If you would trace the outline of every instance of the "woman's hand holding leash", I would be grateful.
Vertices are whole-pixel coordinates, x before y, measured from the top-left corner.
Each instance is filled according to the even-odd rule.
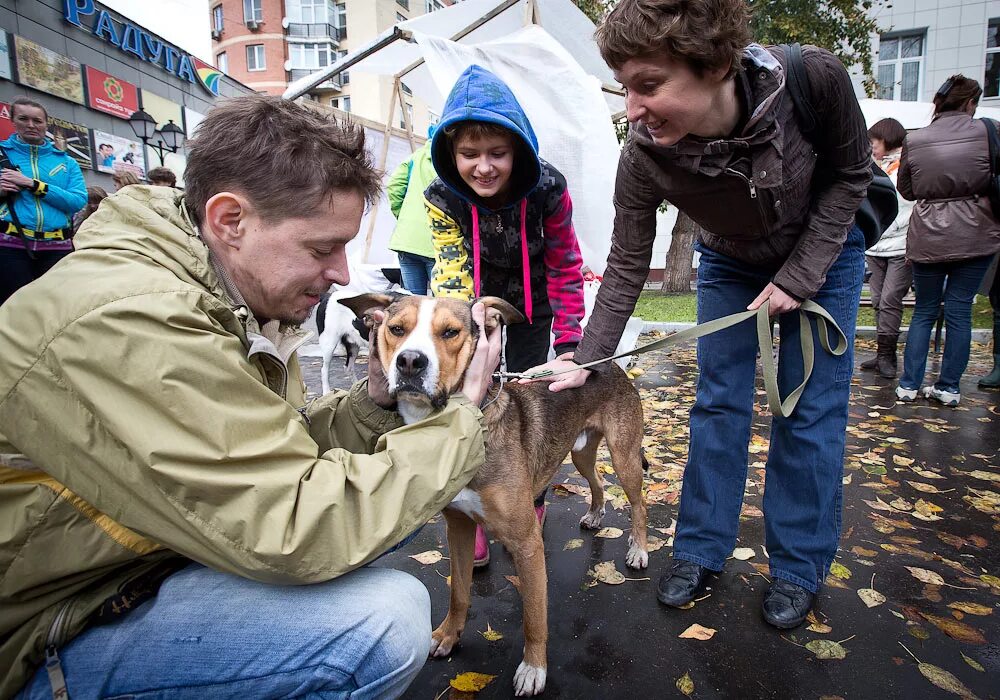
[[[755,310],[761,306],[766,300],[770,300],[768,314],[773,317],[785,312],[792,311],[800,308],[801,303],[783,291],[773,283],[769,283],[757,297],[747,308],[749,310]]]
[[[555,392],[582,386],[593,370],[579,369],[575,371],[570,371],[551,377],[545,377],[529,380],[517,380],[525,382],[541,381],[550,382],[549,390]],[[555,359],[526,371],[525,374],[533,374],[543,371],[548,370],[554,373],[571,369],[577,365],[572,360],[575,354],[571,352],[560,355]]]
[[[485,317],[486,313],[484,303],[475,303],[472,308],[472,319],[479,329],[478,339],[471,362],[466,372],[462,392],[469,400],[478,406],[481,405],[492,382],[493,373],[499,365],[501,348],[501,326],[497,325],[488,334],[485,328]]]

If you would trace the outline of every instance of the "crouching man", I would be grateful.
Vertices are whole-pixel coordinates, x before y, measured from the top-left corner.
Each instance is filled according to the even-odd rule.
[[[463,394],[423,422],[404,427],[390,400],[379,362],[371,361],[368,380],[307,405],[295,351],[307,335],[297,328],[330,285],[349,281],[344,247],[357,233],[363,208],[379,194],[379,179],[365,152],[362,132],[276,98],[253,96],[228,101],[210,114],[189,146],[185,194],[163,188],[131,187],[107,199],[78,233],[74,255],[0,308],[0,665],[0,698],[139,696],[237,698],[311,695],[362,698],[398,697],[425,661],[430,641],[429,596],[421,584],[403,572],[363,566],[404,539],[453,498],[484,461],[481,399],[498,360],[499,337],[481,334]]]

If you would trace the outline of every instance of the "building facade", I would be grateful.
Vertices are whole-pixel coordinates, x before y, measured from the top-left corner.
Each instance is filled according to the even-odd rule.
[[[128,119],[140,107],[162,127],[172,122],[189,136],[217,99],[249,93],[253,91],[123,16],[91,0],[0,0],[0,137],[6,139],[13,131],[8,105],[16,96],[24,95],[44,105],[49,115],[49,136],[57,146],[71,155],[80,165],[87,183],[111,190],[114,173],[128,170],[144,180],[146,170],[162,165],[159,153],[139,140]],[[184,146],[175,153],[164,152],[165,163],[183,182]],[[161,142],[155,135],[152,144]]]
[[[949,76],[959,73],[979,81],[984,90],[981,106],[1000,107],[1000,0],[894,0],[873,8],[873,14],[883,32],[873,39],[873,47],[877,53],[874,66],[879,98],[904,101],[931,102],[937,90]],[[859,96],[865,96],[859,80],[856,84]]]
[[[396,23],[451,5],[457,0],[210,0],[213,56],[218,69],[256,90],[275,95],[281,95],[291,82],[329,65],[352,49],[365,44]],[[393,85],[391,78],[367,74],[353,75],[348,71],[309,92],[313,100],[384,124],[391,100]],[[411,115],[414,129],[421,133],[438,117],[421,101],[408,94],[404,87],[405,108]],[[402,127],[402,111],[398,107],[392,122]]]

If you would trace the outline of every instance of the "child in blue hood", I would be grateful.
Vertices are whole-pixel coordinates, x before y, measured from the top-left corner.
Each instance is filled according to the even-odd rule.
[[[581,337],[581,320],[584,314],[582,258],[572,222],[572,204],[565,178],[555,167],[538,157],[538,143],[531,124],[509,87],[492,73],[475,64],[462,73],[449,95],[431,145],[431,158],[438,176],[424,192],[435,251],[435,264],[430,285],[434,295],[470,299],[482,296],[497,296],[509,302],[525,315],[528,323],[512,325],[508,330],[507,367],[516,373],[547,361],[551,329],[556,355],[574,351]],[[475,560],[477,567],[489,562],[486,534],[477,526]],[[544,521],[544,492],[535,502],[539,520]]]

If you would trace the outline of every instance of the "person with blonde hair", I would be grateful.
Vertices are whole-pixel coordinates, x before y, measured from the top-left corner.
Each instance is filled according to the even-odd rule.
[[[113,178],[113,183],[116,191],[124,187],[131,185],[136,185],[141,184],[141,180],[132,172],[127,170],[121,170],[114,173]]]

